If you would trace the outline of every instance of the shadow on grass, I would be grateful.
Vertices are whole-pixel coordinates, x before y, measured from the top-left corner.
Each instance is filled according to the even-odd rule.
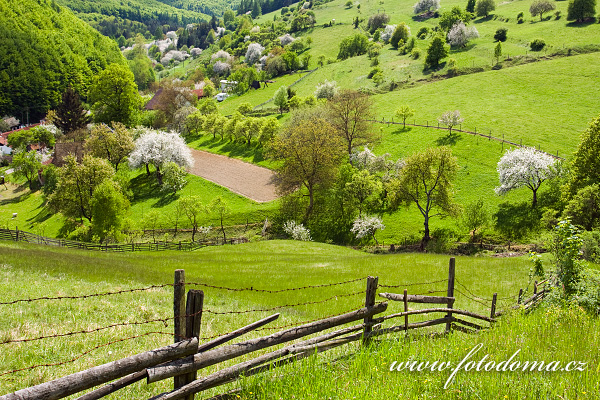
[[[27,219],[27,223],[28,222],[32,224],[37,223],[41,223],[47,220],[53,216],[53,214],[49,211],[47,207],[45,207],[45,202],[44,204],[40,204],[37,209],[40,211],[33,217]]]
[[[473,20],[473,23],[477,24],[487,22],[493,19],[493,15],[489,15],[486,17],[482,17],[478,19]]]
[[[171,192],[166,192],[162,191],[157,182],[155,174],[153,170],[149,176],[144,172],[131,180],[131,185],[130,185],[133,195],[132,203],[139,203],[150,200],[156,199],[156,201],[150,206],[154,208],[161,208],[171,203],[179,198],[179,195]]]
[[[591,18],[586,18],[585,21],[581,22],[574,21],[566,24],[567,27],[578,28],[584,28],[588,26],[596,23],[596,18],[594,17],[589,17]]]
[[[499,232],[511,240],[517,240],[526,236],[532,232],[537,231],[540,227],[541,212],[539,207],[533,209],[529,200],[521,203],[513,204],[506,202],[502,203],[498,206],[498,210],[493,216],[495,227]]]
[[[459,140],[462,140],[462,136],[461,136],[455,133],[457,132],[453,132],[451,133],[440,137],[436,140],[436,144],[439,146],[452,146],[456,145]]]
[[[399,134],[411,132],[410,131],[414,128],[406,126],[408,127],[402,127],[393,131],[392,134]]]

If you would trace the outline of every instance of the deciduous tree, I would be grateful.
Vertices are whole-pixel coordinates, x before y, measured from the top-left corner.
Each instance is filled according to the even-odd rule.
[[[90,88],[89,95],[89,100],[92,105],[95,121],[108,124],[112,122],[120,122],[127,126],[132,125],[135,121],[136,116],[141,100],[134,79],[133,73],[125,66],[115,64],[111,64],[95,78]]]
[[[448,111],[438,118],[439,123],[448,127],[449,135],[451,135],[453,127],[461,124],[464,120],[464,118],[461,118],[459,109],[454,111]]]
[[[179,204],[184,214],[190,223],[192,227],[192,241],[195,241],[195,235],[197,232],[200,225],[200,216],[206,212],[206,208],[202,205],[202,199],[198,196],[190,196],[179,199]]]
[[[19,151],[14,154],[11,165],[14,169],[16,177],[22,177],[26,179],[30,188],[32,187],[34,182],[38,175],[38,171],[42,169],[41,156],[34,150],[28,152],[24,151]]]
[[[121,123],[114,123],[111,128],[105,124],[97,124],[92,130],[90,136],[85,142],[85,150],[95,157],[103,158],[109,161],[117,171],[120,164],[127,158],[134,148],[133,133]]]
[[[440,61],[448,55],[448,49],[446,48],[444,40],[438,36],[433,38],[433,39],[427,51],[427,57],[426,55],[425,65],[431,68],[438,68]]]
[[[436,148],[430,148],[421,153],[417,153],[407,158],[398,178],[391,181],[388,191],[392,199],[392,206],[402,205],[409,206],[415,203],[424,219],[424,235],[422,241],[422,249],[430,239],[430,232],[429,223],[431,218],[438,216],[442,217],[456,215],[460,212],[460,207],[454,202],[452,185],[458,169],[456,157],[452,156],[451,150],[447,147],[440,147]]]
[[[490,12],[494,11],[496,7],[495,1],[493,0],[478,0],[476,4],[475,9],[476,15],[481,17],[485,17],[487,18],[489,16]]]
[[[333,126],[337,134],[343,139],[347,146],[348,155],[351,155],[353,150],[358,147],[376,141],[378,138],[369,120],[374,118],[373,104],[370,98],[366,95],[353,90],[346,89],[341,91],[328,102],[327,106],[330,116],[329,120]]]
[[[567,20],[575,20],[578,22],[583,22],[587,18],[592,18],[595,14],[596,0],[571,0],[568,5],[568,11]]]
[[[556,162],[552,157],[547,154],[538,151],[532,148],[518,148],[513,150],[507,150],[498,163],[497,169],[499,174],[500,186],[495,188],[496,193],[500,195],[521,187],[528,187],[533,193],[532,207],[537,206],[537,192],[542,183],[546,180],[555,177],[556,171],[553,167]]]
[[[402,106],[396,110],[396,116],[402,119],[404,129],[406,126],[406,120],[409,118],[413,117],[415,114],[415,110],[411,108],[408,105],[404,105]]]
[[[334,128],[328,120],[327,114],[323,110],[317,109],[300,109],[294,113],[291,119],[279,135],[275,136],[272,142],[271,151],[273,158],[283,161],[277,171],[279,190],[283,193],[288,194],[301,187],[306,188],[309,204],[305,212],[303,223],[308,220],[313,210],[315,193],[321,188],[327,188],[335,181],[337,170],[345,153],[344,144],[339,135],[330,135]]]
[[[544,20],[543,19],[543,14],[551,11],[555,9],[555,5],[551,2],[547,0],[536,0],[531,4],[530,9],[531,16],[534,17],[538,15],[540,16],[540,21]]]
[[[96,187],[90,202],[92,218],[92,222],[91,226],[92,234],[98,237],[100,243],[104,242],[108,237],[112,237],[117,241],[121,236],[121,230],[124,224],[125,216],[129,206],[129,202],[116,185],[110,180],[105,180]]]
[[[583,134],[577,149],[570,164],[570,173],[568,182],[566,188],[567,197],[570,198],[579,190],[587,186],[600,183],[600,115],[592,120],[589,126]]]

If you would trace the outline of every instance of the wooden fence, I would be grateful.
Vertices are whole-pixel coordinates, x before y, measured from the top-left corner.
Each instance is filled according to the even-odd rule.
[[[50,238],[19,230],[0,229],[0,240],[9,240],[44,245],[77,249],[88,250],[112,252],[158,251],[174,250],[181,251],[191,251],[199,249],[206,246],[247,243],[248,239],[243,237],[226,239],[218,238],[211,240],[193,242],[189,241],[169,242],[164,241],[135,243],[107,244],[89,243],[63,239]]]
[[[174,333],[175,343],[164,347],[96,367],[6,395],[0,396],[0,400],[51,400],[60,399],[94,387],[100,387],[79,397],[78,400],[90,400],[99,399],[131,384],[145,379],[148,384],[174,377],[174,390],[155,396],[149,400],[194,399],[194,394],[238,380],[242,376],[252,376],[355,341],[366,343],[378,336],[445,324],[445,333],[455,329],[469,334],[490,327],[500,314],[496,312],[497,294],[494,294],[489,316],[455,308],[455,259],[451,257],[449,265],[446,296],[435,296],[408,294],[408,289],[404,289],[402,294],[397,293],[379,292],[380,297],[403,305],[402,311],[383,315],[388,308],[388,302],[376,303],[377,288],[398,288],[403,285],[380,285],[377,277],[367,277],[364,307],[325,318],[290,327],[273,334],[222,346],[232,340],[266,325],[278,319],[280,314],[275,314],[203,343],[198,343],[203,313],[212,311],[203,309],[204,295],[203,290],[186,290],[185,270],[175,270],[173,306]],[[285,345],[278,349],[220,370],[198,379],[196,374],[199,370],[278,345]],[[359,280],[279,290],[244,288],[227,288],[208,285],[203,286],[229,290],[251,290],[268,293],[345,284]],[[529,307],[544,296],[545,290],[538,292],[536,283],[533,296],[522,303],[523,289],[519,294],[519,307]],[[410,323],[409,316],[443,314],[442,317]],[[409,309],[408,303],[442,305],[424,309]],[[383,328],[384,322],[401,317],[403,322]],[[357,325],[341,326],[361,320]],[[337,329],[327,333],[322,332],[333,328]],[[307,340],[306,336],[319,334]],[[477,322],[464,319],[471,318]]]

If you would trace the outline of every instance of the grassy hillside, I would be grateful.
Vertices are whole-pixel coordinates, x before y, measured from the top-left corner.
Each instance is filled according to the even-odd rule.
[[[277,206],[277,202],[263,203],[258,203],[236,194],[227,189],[192,175],[188,176],[188,185],[175,196],[161,192],[156,182],[154,175],[148,178],[144,172],[136,171],[131,173],[132,183],[132,193],[131,206],[128,215],[131,225],[134,229],[143,229],[143,219],[145,214],[152,210],[157,210],[160,214],[160,222],[158,227],[173,227],[173,223],[169,222],[175,208],[176,201],[180,198],[193,195],[202,198],[202,203],[206,208],[215,197],[221,196],[227,203],[231,210],[224,220],[225,225],[234,225],[263,222],[268,215]],[[54,237],[58,236],[64,221],[60,215],[51,213],[46,207],[41,191],[31,192],[25,186],[9,185],[7,190],[0,186],[0,227],[23,230],[45,236]],[[218,220],[216,215],[208,210],[200,216],[201,226],[218,226]],[[178,227],[185,228],[189,227],[189,223],[182,214]],[[17,219],[12,217],[13,213],[18,213]]]
[[[403,340],[403,334],[383,338],[363,352],[354,345],[285,369],[278,373],[243,381],[241,399],[326,398],[368,397],[378,399],[401,395],[413,398],[426,394],[437,398],[536,398],[536,394],[578,394],[581,399],[591,398],[582,392],[593,393],[598,377],[594,371],[600,359],[588,350],[598,346],[598,321],[575,310],[566,314],[545,310],[532,316],[505,317],[493,330],[474,336],[456,333],[447,338],[426,338],[416,333]],[[403,254],[377,256],[331,245],[285,241],[273,241],[242,245],[207,248],[191,253],[166,252],[156,253],[108,254],[60,249],[8,242],[0,242],[0,297],[3,302],[41,296],[79,295],[129,289],[172,282],[174,269],[185,268],[186,281],[235,288],[280,289],[337,282],[376,275],[381,285],[407,285],[410,294],[445,289],[448,256]],[[6,393],[95,365],[171,343],[172,324],[155,323],[117,327],[93,333],[21,343],[4,343],[6,351],[0,352],[0,373],[41,363],[62,363],[90,350],[80,359],[61,366],[40,368],[0,377],[0,393]],[[47,301],[0,306],[0,337],[4,341],[99,328],[117,322],[133,322],[164,318],[172,314],[172,289],[167,287],[97,298]],[[281,319],[271,324],[276,327],[322,317],[360,307],[364,301],[364,279],[342,285],[271,294],[247,291],[235,292],[200,286],[187,286],[205,290],[205,310],[227,312],[331,299],[317,304],[277,309]],[[519,360],[583,361],[591,364],[587,373],[506,373],[460,372],[449,390],[441,389],[451,372],[435,373],[388,372],[391,361],[420,360],[447,360],[457,364],[477,342],[484,345],[480,355],[489,354],[496,362],[507,359],[520,348]],[[513,296],[519,288],[527,286],[529,263],[525,258],[480,258],[456,257],[456,279],[479,297],[489,298],[494,291],[501,298]],[[202,319],[201,337],[207,337],[226,332],[273,313],[273,311],[220,315],[206,311]],[[146,398],[171,388],[172,381],[150,385],[140,382],[107,398]],[[457,292],[457,307],[482,312],[486,308]],[[134,340],[127,340],[94,349],[108,342],[146,334]],[[262,336],[273,330],[250,333],[243,338]],[[401,304],[390,304],[388,311],[401,311]],[[499,309],[511,305],[513,300],[502,300]],[[442,281],[426,285],[408,286],[412,283]],[[216,389],[212,393],[227,391],[225,387]],[[401,289],[379,288],[387,292]],[[203,375],[216,370],[211,366]]]
[[[93,75],[97,73],[111,63],[125,64],[125,60],[114,42],[103,36],[87,24],[74,16],[68,9],[60,7],[48,0],[35,1],[31,0],[0,0],[0,29],[0,115],[14,115],[23,122],[27,122],[27,110],[32,121],[45,115],[47,110],[56,106],[67,86],[73,86],[79,93],[86,93]]]
[[[277,289],[331,283],[377,275],[381,284],[395,285],[444,280],[447,276],[448,256],[402,254],[390,256],[376,256],[330,245],[284,241],[273,241],[252,244],[209,248],[190,253],[172,252],[124,254],[109,254],[73,251],[8,242],[0,242],[0,297],[5,301],[39,296],[76,295],[141,287],[172,282],[174,269],[185,268],[187,281],[236,288],[247,287]],[[70,300],[0,306],[0,338],[6,340],[101,327],[117,322],[130,322],[167,317],[172,314],[172,290],[167,287],[148,291],[75,301]],[[205,309],[217,312],[224,312],[324,300],[332,296],[360,292],[351,296],[341,296],[319,304],[278,309],[282,316],[272,326],[282,326],[292,322],[309,320],[361,307],[365,281],[361,280],[344,285],[272,294],[245,291],[234,292],[202,287],[194,287],[205,290]],[[93,347],[110,341],[151,332],[172,332],[172,325],[158,322],[136,326],[124,326],[91,334],[23,343],[4,344],[11,352],[0,352],[0,372],[41,363],[61,362],[72,358]],[[496,290],[501,297],[513,296],[520,286],[526,286],[529,263],[524,259],[491,259],[458,257],[457,262],[457,279],[475,292],[487,298]],[[63,375],[94,364],[111,360],[172,342],[172,336],[152,334],[135,340],[126,341],[95,350],[81,359],[63,366],[41,368],[15,375],[0,376],[0,394]],[[274,312],[216,315],[207,312],[203,318],[201,336],[205,337],[226,332]],[[134,386],[135,393],[139,390],[145,395],[168,389],[169,381],[162,384]],[[445,282],[409,287],[410,292],[445,289]],[[479,305],[465,298],[459,298],[457,306],[475,310]],[[111,398],[137,398],[129,388]],[[249,335],[265,335],[270,330]]]

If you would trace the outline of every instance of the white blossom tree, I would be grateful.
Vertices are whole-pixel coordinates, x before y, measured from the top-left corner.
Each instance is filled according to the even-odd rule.
[[[190,149],[187,146],[184,139],[176,132],[165,132],[142,128],[140,136],[134,141],[135,147],[129,158],[129,164],[131,168],[146,167],[147,174],[150,174],[149,165],[154,165],[156,169],[156,174],[159,185],[163,185],[161,168],[167,163],[172,162],[176,164],[180,167],[189,168],[193,165],[193,160]]]
[[[458,20],[452,27],[449,32],[447,36],[449,42],[451,46],[458,47],[464,47],[471,39],[479,37],[478,30],[474,27],[467,27],[462,20]]]
[[[385,172],[393,165],[392,161],[388,160],[390,154],[386,153],[380,156],[376,156],[366,145],[362,151],[355,150],[350,156],[351,164],[360,170],[366,170],[373,174],[380,172]]]
[[[385,29],[381,32],[380,37],[381,41],[385,42],[383,43],[388,43],[392,36],[396,28],[396,25],[386,25]]]
[[[355,220],[351,229],[351,232],[355,235],[357,239],[361,239],[365,237],[370,237],[374,239],[377,245],[379,243],[375,237],[375,233],[379,230],[383,230],[385,226],[382,222],[381,218],[374,216],[365,216],[363,217],[359,217]]]
[[[448,127],[449,135],[451,135],[453,127],[461,124],[464,120],[464,118],[461,118],[459,109],[454,111],[449,111],[445,113],[437,119],[439,123]]]
[[[338,89],[337,83],[334,81],[330,81],[326,80],[322,83],[317,85],[316,89],[314,94],[317,99],[325,98],[326,99],[330,99],[334,97],[337,93]]]
[[[527,187],[532,190],[533,194],[532,207],[537,206],[537,191],[543,182],[556,176],[556,170],[554,167],[556,163],[555,159],[549,155],[538,151],[533,148],[518,148],[513,150],[507,150],[498,163],[497,168],[499,175],[500,186],[495,188],[495,192],[500,195],[521,187]]]
[[[194,59],[202,54],[202,49],[194,47],[190,49],[190,54]]]
[[[280,42],[282,46],[285,46],[291,43],[295,40],[290,34],[286,34],[280,37],[279,38]]]
[[[224,75],[228,74],[231,68],[231,67],[228,63],[220,61],[217,61],[213,66],[213,72],[218,75]]]
[[[439,9],[440,7],[440,0],[419,0],[413,7],[413,11],[416,15],[421,13]]]
[[[213,61],[219,59],[225,60],[228,63],[232,63],[230,62],[234,59],[233,58],[228,52],[223,50],[219,50],[211,56],[211,61]]]
[[[293,240],[306,241],[311,241],[310,231],[302,224],[298,224],[294,221],[288,221],[284,223],[283,229]]]
[[[251,43],[248,47],[245,57],[245,60],[248,65],[253,65],[260,60],[262,52],[263,52],[265,48],[261,45],[258,43]]]

